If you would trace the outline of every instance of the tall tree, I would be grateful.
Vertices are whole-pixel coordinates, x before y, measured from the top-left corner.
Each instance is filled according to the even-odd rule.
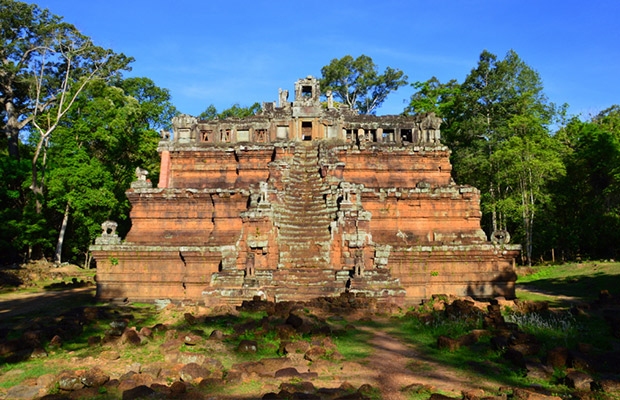
[[[564,178],[558,182],[553,191],[555,207],[552,219],[556,221],[561,234],[554,235],[552,244],[562,250],[565,255],[571,257],[616,258],[620,251],[620,107],[613,106],[588,121],[584,121],[574,118],[556,134],[566,143],[566,150],[563,154],[567,172]]]
[[[322,76],[320,83],[322,91],[332,90],[338,99],[353,109],[357,109],[363,114],[374,114],[376,110],[385,100],[390,92],[394,91],[407,83],[407,76],[400,70],[387,67],[383,74],[379,74],[377,66],[369,56],[362,55],[355,59],[350,54],[339,59],[335,59],[321,69]]]
[[[92,80],[77,98],[51,142],[49,154],[50,160],[49,186],[47,205],[62,216],[54,260],[60,262],[66,233],[69,228],[70,217],[73,221],[72,231],[82,236],[73,238],[72,249],[86,255],[89,242],[98,232],[101,221],[110,218],[125,220],[129,207],[124,193],[133,179],[136,166],[145,167],[156,174],[159,166],[156,148],[160,138],[155,128],[164,128],[176,111],[169,102],[170,96],[167,90],[158,88],[149,78],[130,78],[116,82],[116,86],[111,86],[102,80]]]
[[[480,55],[478,63],[461,84],[453,80],[443,84],[435,78],[414,84],[417,90],[404,112],[434,111],[443,118],[442,139],[452,150],[453,176],[457,182],[475,186],[481,190],[481,206],[484,218],[491,231],[510,228],[518,231],[517,239],[524,240],[526,260],[531,262],[535,216],[548,198],[548,183],[562,175],[562,170],[556,141],[550,135],[549,126],[561,110],[546,100],[540,76],[513,51],[509,51],[503,59],[485,50]]]
[[[472,70],[460,87],[460,91],[454,102],[454,117],[449,130],[445,131],[445,140],[453,149],[453,161],[456,180],[471,184],[483,190],[483,208],[491,217],[491,230],[506,229],[506,217],[503,211],[498,208],[498,203],[507,196],[506,188],[499,184],[498,175],[503,167],[492,156],[504,142],[514,135],[511,123],[515,117],[529,115],[542,127],[549,127],[555,112],[554,106],[548,103],[544,95],[542,82],[538,73],[521,60],[514,51],[509,51],[503,60],[498,60],[496,56],[484,50],[480,56],[478,66]]]
[[[46,151],[51,136],[79,94],[91,79],[113,77],[121,70],[126,68],[131,59],[94,45],[89,38],[81,34],[73,25],[63,22],[61,18],[37,7],[12,0],[0,0],[0,94],[0,101],[3,111],[2,130],[7,138],[9,154],[15,158],[19,157],[18,145],[20,131],[30,124],[30,134],[38,136],[31,164],[32,168],[30,188],[35,196],[38,213],[41,209],[41,198],[43,194]]]
[[[516,115],[508,125],[514,134],[501,144],[491,156],[491,163],[501,166],[496,177],[498,187],[502,188],[503,197],[496,202],[495,208],[510,220],[521,220],[521,229],[523,233],[524,248],[526,261],[531,267],[534,238],[534,229],[536,218],[541,210],[551,199],[551,194],[549,190],[549,182],[564,176],[565,169],[561,156],[560,144],[557,139],[549,135],[543,124],[530,115]]]

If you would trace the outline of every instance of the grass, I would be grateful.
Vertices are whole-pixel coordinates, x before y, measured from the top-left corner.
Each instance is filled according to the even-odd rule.
[[[524,314],[516,313],[507,313],[505,317],[506,321],[517,323],[520,329],[527,333],[535,335],[542,345],[543,351],[559,346],[574,348],[580,343],[587,343],[592,345],[595,350],[602,351],[611,350],[614,339],[611,335],[609,328],[602,317],[596,314],[592,314],[588,316],[576,316],[567,311],[551,311],[549,312]]]
[[[52,365],[46,360],[39,359],[17,364],[8,364],[0,366],[0,376],[3,376],[0,380],[0,388],[6,389],[19,384],[25,380],[31,378],[35,378],[47,374],[55,374],[66,368],[58,365]]]
[[[540,302],[544,301],[548,302],[550,307],[562,307],[567,306],[565,302],[552,295],[539,293],[525,290],[516,289],[516,297],[521,300]]]
[[[373,337],[372,333],[354,328],[345,321],[335,321],[334,323],[341,328],[335,331],[331,338],[336,347],[338,352],[348,361],[358,361],[370,356],[373,350],[372,344],[371,346],[369,342]],[[357,323],[361,325],[376,324],[375,322]]]
[[[548,265],[534,268],[534,274],[520,276],[516,283],[526,288],[531,288],[542,291],[546,294],[553,296],[570,296],[582,301],[590,301],[596,299],[601,290],[607,290],[611,293],[620,294],[620,262],[586,262],[582,263],[570,263],[559,265]]]

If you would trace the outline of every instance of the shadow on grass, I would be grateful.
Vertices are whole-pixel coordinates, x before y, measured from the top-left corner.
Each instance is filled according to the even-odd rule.
[[[601,290],[607,290],[611,293],[617,294],[620,293],[620,275],[608,274],[602,272],[598,272],[591,275],[577,275],[565,277],[539,279],[528,282],[520,282],[518,286],[540,293],[553,296],[565,296],[574,297],[581,301],[589,301],[597,299]]]
[[[20,293],[18,298],[0,299],[0,328],[11,329],[22,321],[37,317],[58,315],[70,308],[79,305],[88,305],[96,303],[95,292],[95,287],[85,288],[66,290],[52,290],[40,292],[24,293]]]

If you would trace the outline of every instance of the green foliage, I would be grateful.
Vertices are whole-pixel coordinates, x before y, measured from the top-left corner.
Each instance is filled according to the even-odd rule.
[[[362,55],[355,59],[350,54],[339,59],[335,59],[321,69],[322,76],[320,83],[322,91],[332,90],[335,96],[341,101],[353,109],[357,109],[363,114],[373,114],[384,101],[389,93],[396,90],[407,83],[407,76],[400,70],[387,67],[383,74],[379,74],[378,69],[370,57]]]
[[[237,103],[219,113],[217,111],[213,104],[209,105],[206,110],[199,114],[198,118],[202,120],[224,119],[231,118],[244,118],[255,115],[261,110],[262,106],[256,101],[253,105],[246,107],[242,107]]]
[[[554,192],[554,207],[551,211],[551,217],[557,225],[563,228],[564,234],[551,237],[553,245],[560,248],[570,257],[582,256],[586,255],[595,258],[616,258],[620,250],[620,111],[618,106],[612,106],[589,121],[583,122],[574,117],[558,134],[564,142],[566,150],[562,155],[567,172],[564,178],[558,182]]]
[[[130,63],[132,59],[112,51],[94,45],[88,37],[80,33],[77,28],[46,10],[42,10],[37,6],[11,0],[0,0],[0,65],[1,109],[3,109],[1,130],[9,138],[8,145],[9,155],[19,158],[18,145],[20,130],[32,123],[34,130],[41,133],[43,142],[71,105],[73,97],[67,94],[73,90],[78,93],[81,86],[94,77],[107,78],[114,77]],[[55,117],[39,124],[35,120],[36,116],[52,108],[58,109]]]
[[[417,81],[410,85],[418,90],[411,96],[409,105],[405,109],[404,114],[415,114],[429,112],[433,112],[438,116],[442,118],[448,118],[453,110],[455,100],[459,93],[460,87],[456,80],[452,80],[443,85],[436,77],[434,77],[424,82]]]
[[[412,85],[418,90],[412,97],[405,113],[433,111],[443,118],[442,134],[443,140],[452,150],[453,176],[458,183],[473,185],[481,190],[481,208],[490,233],[498,229],[509,229],[517,240],[524,243],[526,260],[531,263],[536,216],[550,203],[550,183],[562,176],[564,172],[561,156],[561,144],[550,132],[550,127],[556,117],[562,115],[562,109],[548,102],[543,92],[542,82],[538,73],[524,62],[514,51],[509,51],[503,60],[487,51],[482,51],[478,64],[460,84],[453,80],[443,84],[435,78]]]

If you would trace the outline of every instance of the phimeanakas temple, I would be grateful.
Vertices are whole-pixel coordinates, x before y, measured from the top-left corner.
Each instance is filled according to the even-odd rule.
[[[103,224],[104,231],[91,248],[97,263],[97,292],[101,298],[127,298],[133,301],[173,300],[202,302],[206,305],[237,304],[257,296],[271,301],[302,300],[323,296],[337,296],[344,292],[362,293],[380,302],[413,303],[436,294],[514,297],[514,260],[521,246],[506,244],[506,233],[496,231],[489,242],[480,225],[479,191],[473,187],[458,185],[451,179],[450,150],[440,143],[440,119],[433,114],[410,116],[384,116],[362,115],[343,105],[335,106],[329,90],[326,103],[320,101],[320,88],[317,79],[310,77],[296,81],[294,102],[288,102],[288,91],[280,90],[279,103],[263,103],[262,112],[246,118],[202,121],[184,114],[173,119],[173,135],[165,134],[159,146],[161,169],[158,187],[154,189],[142,169],[126,194],[132,205],[132,228],[122,243],[111,220]]]

